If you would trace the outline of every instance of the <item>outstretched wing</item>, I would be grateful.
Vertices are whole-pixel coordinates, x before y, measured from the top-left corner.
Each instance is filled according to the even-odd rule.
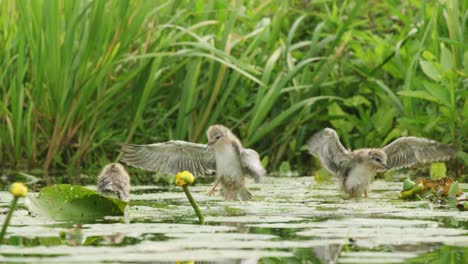
[[[344,148],[339,139],[336,132],[333,129],[327,128],[322,131],[318,132],[311,137],[307,143],[310,155],[311,154],[319,157],[324,167],[331,172],[337,173],[340,165],[349,160],[348,156],[349,152]]]
[[[240,148],[240,155],[241,163],[244,169],[248,172],[249,176],[253,177],[254,178],[256,182],[258,182],[265,176],[266,172],[265,168],[262,166],[259,155],[255,150],[249,149]]]
[[[216,168],[213,150],[207,149],[207,145],[203,144],[199,144],[182,141],[169,141],[167,142],[144,145],[121,144],[121,150],[124,154],[121,161],[129,165],[139,168],[151,171],[156,171],[160,173],[174,174],[182,171],[187,170],[197,176],[201,176],[213,174]]]
[[[428,163],[447,160],[454,156],[458,151],[457,147],[440,143],[439,142],[423,138],[411,137],[401,137],[384,147],[383,150],[387,156],[387,166],[392,170],[394,170],[411,166],[417,163]]]

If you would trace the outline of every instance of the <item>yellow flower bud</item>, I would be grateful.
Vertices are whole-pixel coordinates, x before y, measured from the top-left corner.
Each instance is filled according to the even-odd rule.
[[[175,184],[181,187],[182,187],[188,184],[189,185],[193,183],[195,179],[195,178],[192,173],[191,173],[188,171],[184,171],[176,174]]]
[[[10,193],[17,197],[26,197],[27,193],[28,193],[28,189],[23,183],[19,182],[16,182],[12,184],[10,188]]]

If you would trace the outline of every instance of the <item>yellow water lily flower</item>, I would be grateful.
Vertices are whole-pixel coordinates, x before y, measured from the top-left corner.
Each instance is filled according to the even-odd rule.
[[[188,171],[183,171],[178,173],[177,172],[175,182],[177,186],[183,187],[183,186],[192,184],[194,182],[195,178],[192,173],[191,173]]]
[[[10,193],[17,197],[26,197],[27,193],[28,193],[28,189],[23,183],[19,182],[16,182],[12,184],[10,188]]]

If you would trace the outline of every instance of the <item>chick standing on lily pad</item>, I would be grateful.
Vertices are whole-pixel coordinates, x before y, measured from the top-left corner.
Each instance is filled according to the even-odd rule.
[[[174,174],[186,170],[192,173],[196,176],[203,176],[216,173],[216,179],[212,188],[209,192],[210,195],[214,193],[218,185],[221,185],[221,194],[228,200],[239,200],[243,201],[251,199],[251,195],[245,185],[245,176],[252,176],[257,182],[267,173],[261,164],[259,156],[257,152],[251,149],[244,148],[238,138],[227,128],[221,125],[213,125],[207,130],[208,144],[199,144],[183,141],[171,141],[146,145],[140,145],[122,144],[122,152],[124,153],[122,161],[129,165],[147,170],[154,171],[161,173]]]
[[[130,187],[130,178],[128,174],[124,168],[120,163],[112,163],[105,166],[101,172],[98,178],[98,182],[97,187],[99,193],[106,195],[114,195],[120,199],[124,201],[129,201]]]

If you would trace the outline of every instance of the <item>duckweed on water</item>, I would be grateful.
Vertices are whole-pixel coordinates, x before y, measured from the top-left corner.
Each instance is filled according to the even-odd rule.
[[[226,201],[206,195],[207,185],[192,186],[192,190],[206,216],[207,225],[192,225],[196,220],[189,203],[182,192],[176,192],[132,193],[130,199],[139,204],[130,206],[125,219],[113,217],[82,224],[83,239],[91,241],[77,247],[71,246],[59,239],[60,232],[71,227],[71,223],[62,223],[31,216],[23,210],[15,212],[20,221],[13,224],[7,234],[6,245],[0,248],[0,261],[94,262],[137,261],[180,261],[184,260],[203,261],[250,260],[261,263],[302,262],[306,260],[315,262],[338,261],[342,263],[361,263],[366,259],[372,262],[385,261],[393,263],[401,262],[416,263],[420,258],[443,259],[449,254],[456,260],[467,256],[468,238],[468,214],[456,210],[419,208],[420,202],[406,202],[396,199],[402,184],[377,181],[372,186],[379,192],[372,192],[369,199],[344,199],[335,185],[314,186],[312,177],[298,178],[267,178],[263,184],[252,184],[256,189],[254,194],[259,200],[242,203]],[[272,196],[271,192],[290,195]]]

